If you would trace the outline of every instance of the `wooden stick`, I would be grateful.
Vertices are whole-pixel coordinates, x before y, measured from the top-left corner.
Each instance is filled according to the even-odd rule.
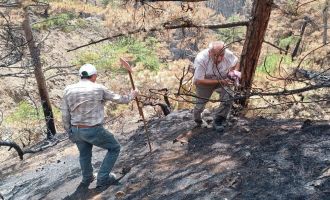
[[[135,97],[135,101],[136,101],[139,113],[142,118],[144,125],[144,129],[147,137],[150,153],[152,150],[149,134],[147,127],[147,125],[142,108],[139,103],[138,97]],[[132,75],[132,69],[128,62],[122,58],[120,58],[121,63],[125,69],[127,69],[129,76],[133,91],[134,89],[135,91],[135,86]]]

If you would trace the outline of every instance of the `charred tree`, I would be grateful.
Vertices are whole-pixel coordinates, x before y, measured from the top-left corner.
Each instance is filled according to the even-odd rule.
[[[272,7],[273,3],[273,0],[255,0],[253,4],[252,13],[251,19],[247,28],[246,38],[241,56],[240,67],[242,74],[241,85],[245,93],[249,94],[250,92],[256,68],[260,54],[264,38],[270,17]],[[244,98],[239,100],[239,104],[245,107],[248,105],[248,98]]]
[[[35,41],[33,35],[31,26],[30,21],[29,11],[27,7],[25,8],[24,9],[24,19],[23,24],[22,24],[26,39],[31,56],[33,67],[34,65],[34,72],[37,84],[40,97],[43,110],[47,127],[47,137],[48,139],[52,138],[52,136],[56,134],[56,131],[54,121],[53,113],[49,98],[48,92],[44,75],[42,70],[42,66],[40,58],[40,50]]]
[[[291,55],[292,59],[298,55],[298,52],[302,39],[305,32],[306,27],[311,20],[307,17],[304,17],[304,21],[300,31],[300,36],[293,51]]]

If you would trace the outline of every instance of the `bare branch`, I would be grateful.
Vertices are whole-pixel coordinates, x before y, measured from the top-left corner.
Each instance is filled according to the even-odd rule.
[[[10,147],[9,150],[12,148],[13,148],[17,151],[19,156],[21,160],[23,160],[23,156],[24,152],[22,150],[19,146],[20,145],[18,145],[14,142],[0,141],[0,146],[8,146]]]
[[[314,90],[322,88],[326,88],[330,87],[330,83],[321,83],[323,84],[318,84],[305,87],[297,89],[289,90],[285,90],[277,92],[253,92],[247,96],[250,96],[248,97],[255,96],[284,96],[301,93],[304,92],[312,90]]]
[[[264,40],[264,43],[268,44],[273,47],[281,51],[285,52],[286,55],[288,51],[288,50],[282,48],[277,46],[274,44]]]
[[[141,32],[147,32],[160,31],[165,29],[170,30],[168,29],[188,28],[201,28],[212,29],[227,28],[239,26],[246,26],[248,25],[248,21],[235,22],[223,24],[208,24],[196,25],[190,22],[185,21],[181,24],[175,25],[171,25],[169,21],[165,23],[159,28],[154,28],[146,30],[147,29],[143,28],[135,30],[128,31],[127,33],[121,33],[114,35],[95,41],[76,47],[72,49],[67,50],[67,52],[75,51],[76,50],[85,47],[95,44],[105,41],[113,39],[127,35],[135,34]]]
[[[140,0],[138,1],[142,3],[145,2],[200,2],[209,1],[207,0]]]
[[[310,1],[302,3],[303,4],[298,5],[296,9],[298,10],[299,8],[313,2],[318,1],[316,0],[310,0]]]

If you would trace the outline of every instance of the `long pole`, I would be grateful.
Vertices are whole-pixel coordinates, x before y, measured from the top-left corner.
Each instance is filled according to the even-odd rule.
[[[150,152],[152,152],[152,150],[149,134],[146,121],[144,115],[142,108],[139,103],[138,97],[135,97],[135,101],[136,101],[139,113],[142,118],[144,124],[144,128],[147,138]],[[124,59],[120,58],[121,61],[125,68],[127,69],[129,76],[131,84],[133,90],[135,90],[135,86],[132,75],[131,70],[131,68],[129,64]]]

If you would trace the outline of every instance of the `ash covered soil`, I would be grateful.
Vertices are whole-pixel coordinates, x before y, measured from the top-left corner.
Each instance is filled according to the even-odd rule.
[[[152,119],[148,122],[153,151],[149,153],[142,123],[133,120],[124,124],[127,129],[114,133],[122,145],[121,154],[113,171],[118,175],[123,167],[131,167],[131,172],[124,177],[119,184],[110,186],[101,190],[96,190],[94,181],[87,190],[78,187],[81,179],[78,155],[78,151],[74,145],[62,135],[57,136],[60,142],[55,146],[34,154],[26,154],[21,162],[17,156],[5,162],[0,164],[0,192],[5,199],[137,199],[190,199],[329,199],[330,193],[330,126],[326,121],[292,120],[287,120],[260,118],[249,119],[243,118],[232,118],[223,132],[217,132],[211,128],[204,128],[196,129],[187,143],[173,142],[176,137],[189,131],[194,124],[191,118],[191,111],[187,110],[177,111],[163,118]],[[96,173],[106,152],[101,149],[93,147],[93,164]]]

